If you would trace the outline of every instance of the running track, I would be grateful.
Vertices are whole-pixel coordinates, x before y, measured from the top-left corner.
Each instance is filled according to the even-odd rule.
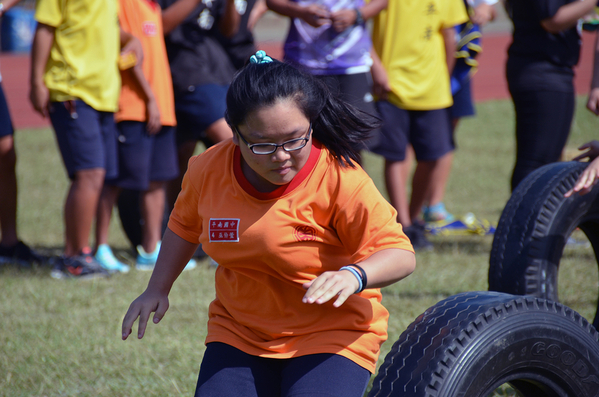
[[[45,127],[49,125],[48,121],[44,119],[33,111],[28,101],[29,83],[29,57],[25,54],[14,54],[0,53],[0,61],[3,87],[8,100],[15,129]],[[506,57],[506,51],[511,39],[509,34],[490,34],[484,37],[483,50],[479,57],[479,69],[473,80],[474,101],[484,101],[509,98],[504,72]],[[590,33],[584,33],[581,60],[578,66],[575,81],[577,92],[583,95],[588,93],[593,63],[593,51],[595,35]],[[277,42],[264,42],[259,44],[260,48],[277,58],[281,56],[281,44]]]

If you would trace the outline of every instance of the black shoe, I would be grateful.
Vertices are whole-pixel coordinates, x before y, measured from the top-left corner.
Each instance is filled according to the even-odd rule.
[[[103,268],[95,259],[91,254],[91,252],[85,252],[85,251],[76,256],[70,257],[61,256],[55,259],[53,268],[51,272],[51,277],[58,279],[73,278],[84,279],[101,278],[105,278],[109,276],[108,271]]]
[[[13,263],[22,266],[26,267],[32,264],[42,264],[44,258],[20,240],[18,243],[10,247],[6,247],[0,246],[0,263]]]
[[[424,226],[418,223],[415,223],[405,228],[404,227],[404,232],[409,239],[415,251],[416,250],[425,250],[429,251],[433,249],[433,244],[426,238]]]

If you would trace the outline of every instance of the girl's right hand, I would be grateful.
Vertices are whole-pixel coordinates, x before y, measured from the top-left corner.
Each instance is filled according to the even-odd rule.
[[[147,325],[150,313],[154,312],[153,321],[156,325],[163,318],[169,306],[168,295],[154,292],[146,290],[136,299],[132,302],[123,320],[122,327],[122,339],[126,340],[132,331],[133,324],[139,316],[138,331],[137,337],[139,339],[143,338]]]

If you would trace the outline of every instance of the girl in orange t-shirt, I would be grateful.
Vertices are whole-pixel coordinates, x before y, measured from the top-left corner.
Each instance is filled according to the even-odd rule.
[[[164,237],[157,263],[147,288],[131,305],[123,321],[122,338],[127,339],[135,321],[139,316],[138,338],[142,338],[151,312],[155,323],[161,320],[168,307],[168,292],[199,244],[219,263],[215,276],[216,296],[209,309],[207,344],[196,389],[196,396],[362,396],[375,367],[381,345],[386,339],[388,313],[381,304],[380,288],[401,280],[414,270],[415,262],[412,246],[396,220],[396,212],[380,194],[369,177],[356,163],[355,144],[365,140],[376,124],[374,119],[334,97],[323,83],[289,65],[273,60],[260,50],[233,81],[227,95],[227,120],[235,136],[192,159]]]

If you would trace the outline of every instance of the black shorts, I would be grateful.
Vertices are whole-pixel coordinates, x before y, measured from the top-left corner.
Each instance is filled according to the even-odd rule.
[[[383,121],[379,142],[371,151],[382,156],[386,159],[392,161],[401,161],[405,160],[407,146],[411,143],[418,161],[435,161],[454,149],[448,108],[424,111],[402,109],[386,101],[379,101],[376,106]]]
[[[173,180],[179,175],[174,127],[164,126],[158,134],[149,135],[146,130],[146,123],[137,121],[122,121],[117,124],[119,135],[118,153],[119,172],[117,178],[105,180],[107,184],[129,189],[144,191],[148,189],[150,182]]]
[[[378,114],[372,93],[372,81],[371,72],[366,73],[362,73],[342,75],[317,75],[316,77],[324,81],[333,93],[338,95],[344,100],[363,112],[370,114],[378,118]],[[377,145],[380,133],[379,129],[371,131],[371,138],[365,142],[361,143],[359,146],[354,148],[357,150],[367,149]]]

